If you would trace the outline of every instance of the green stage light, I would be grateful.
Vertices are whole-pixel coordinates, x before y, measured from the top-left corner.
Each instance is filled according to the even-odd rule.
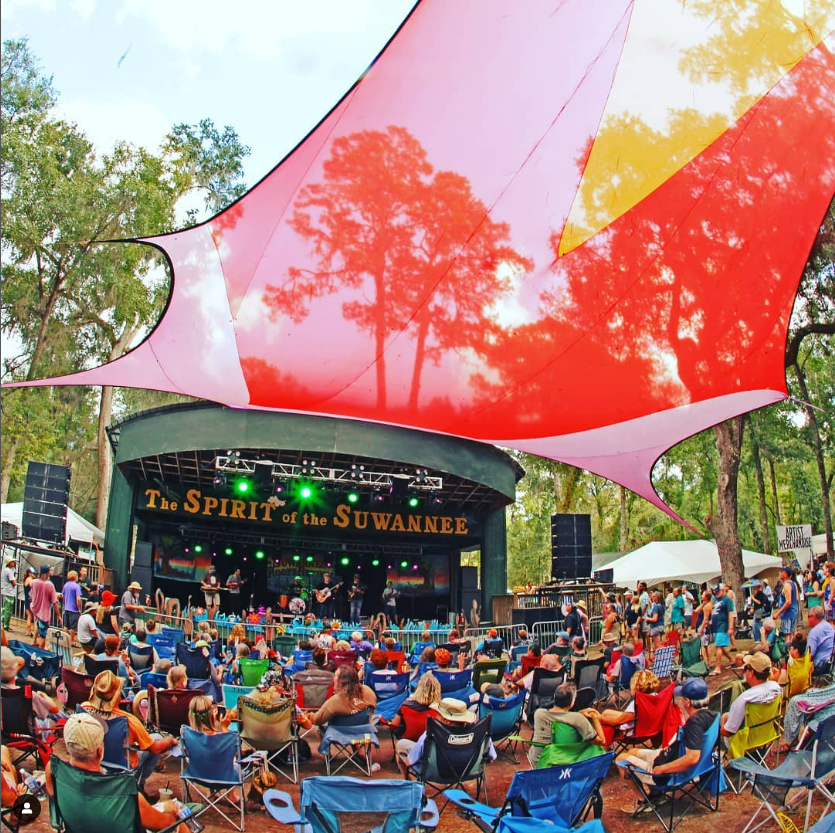
[[[299,494],[302,499],[306,500],[312,498],[313,491],[310,486],[303,486],[300,490]]]
[[[350,564],[350,559],[347,557],[343,557],[340,562],[343,566],[346,566]]]
[[[235,489],[238,493],[243,495],[248,493],[251,488],[250,482],[246,479],[242,478],[235,483]]]
[[[354,491],[350,491],[347,495],[348,502],[353,504],[358,502],[359,498],[358,492]]]
[[[201,544],[197,544],[196,546],[195,544],[194,550],[197,554],[198,553],[202,552],[203,548]]]
[[[224,551],[225,555],[229,556],[233,554],[233,549],[230,547],[226,547]]]
[[[309,555],[308,555],[305,560],[309,563],[313,561],[313,556]]]
[[[408,500],[408,505],[412,508],[416,508],[419,504],[419,499],[415,496],[411,496]]]
[[[264,558],[265,557],[265,553],[263,550],[259,550],[255,552],[255,558],[260,560]]]
[[[372,566],[379,566],[380,562],[379,559],[374,559],[372,562]]]
[[[300,561],[300,556],[297,554],[292,556],[294,562],[296,562]]]
[[[408,565],[408,562],[404,560],[400,562],[400,567],[405,569]]]

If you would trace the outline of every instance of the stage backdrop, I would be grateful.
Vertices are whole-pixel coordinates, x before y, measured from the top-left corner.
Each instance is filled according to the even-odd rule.
[[[155,550],[154,565],[154,576],[161,578],[190,582],[201,581],[210,568],[212,560],[212,554],[207,547],[200,553],[195,552],[192,547],[185,548],[182,540],[172,536],[162,536]]]
[[[447,595],[450,591],[449,566],[449,557],[445,555],[425,555],[417,559],[409,558],[404,567],[400,561],[391,561],[387,571],[387,581],[393,581],[395,587],[404,596],[418,596]]]

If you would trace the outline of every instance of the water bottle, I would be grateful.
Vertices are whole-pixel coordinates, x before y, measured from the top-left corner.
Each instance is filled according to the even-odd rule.
[[[186,804],[177,811],[177,819],[184,822],[188,828],[196,833],[203,830],[204,826],[198,819],[194,817],[190,808]]]
[[[19,771],[21,781],[26,785],[27,792],[43,800],[43,798],[41,794],[44,786],[43,782],[35,775],[30,773],[23,769]]]

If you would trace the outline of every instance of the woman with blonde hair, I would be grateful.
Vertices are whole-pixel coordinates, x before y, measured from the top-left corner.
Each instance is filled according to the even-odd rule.
[[[432,706],[440,701],[442,696],[440,682],[431,671],[427,671],[420,679],[412,696],[402,704],[418,712],[429,710]],[[401,710],[387,724],[396,738],[402,735],[401,727],[405,728]]]
[[[635,712],[635,694],[639,692],[649,694],[657,693],[661,687],[661,680],[650,670],[637,670],[632,676],[630,683],[630,688],[632,699],[623,711],[612,709],[607,709],[600,713],[599,718],[604,731],[607,746],[611,745],[614,734],[614,727],[620,727],[622,732],[628,734],[634,728]]]

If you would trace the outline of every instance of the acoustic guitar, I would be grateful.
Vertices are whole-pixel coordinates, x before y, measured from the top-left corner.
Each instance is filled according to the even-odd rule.
[[[315,596],[318,603],[321,604],[327,602],[336,592],[340,588],[344,582],[341,582],[332,586],[328,586],[322,590],[315,590]]]

